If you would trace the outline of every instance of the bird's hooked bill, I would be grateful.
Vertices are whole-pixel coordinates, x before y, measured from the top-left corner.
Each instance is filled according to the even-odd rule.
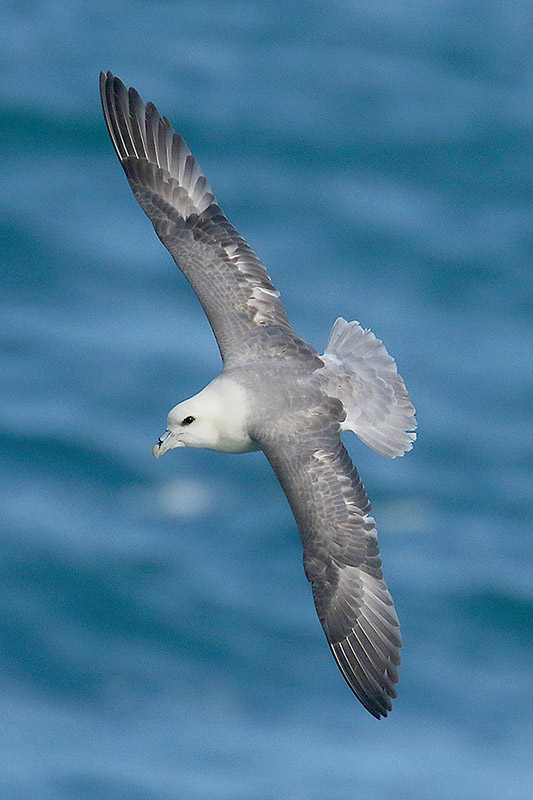
[[[169,449],[186,445],[177,438],[176,434],[169,430],[166,430],[163,436],[159,437],[158,442],[154,446],[152,452],[155,457],[158,458],[162,455]]]

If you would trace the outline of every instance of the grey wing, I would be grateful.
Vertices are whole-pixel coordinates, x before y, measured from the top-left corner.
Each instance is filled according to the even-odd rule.
[[[379,719],[392,709],[391,698],[396,697],[401,641],[398,620],[391,595],[383,579],[374,519],[369,515],[370,504],[358,473],[340,439],[339,417],[342,413],[339,401],[330,399],[327,413],[322,409],[284,419],[283,423],[256,433],[290,503],[302,539],[305,573],[311,584],[317,612],[337,664],[352,690],[369,712]]]
[[[152,103],[144,104],[134,88],[127,89],[119,79],[109,72],[100,74],[100,89],[103,110],[109,133],[136,199],[151,220],[157,234],[191,284],[205,311],[212,327],[224,360],[239,360],[246,351],[242,344],[243,337],[259,326],[277,326],[293,332],[278,294],[260,260],[220,211],[210,187],[186,144]]]

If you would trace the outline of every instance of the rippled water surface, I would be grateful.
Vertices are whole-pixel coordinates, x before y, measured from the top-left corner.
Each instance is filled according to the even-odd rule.
[[[531,512],[531,235],[532,113],[531,9],[526,2],[271,2],[49,2],[5,3],[0,11],[0,133],[3,168],[0,414],[2,508],[0,796],[10,800],[197,800],[329,800],[376,797],[385,800],[526,800],[530,788],[532,647]],[[187,449],[155,462],[149,453],[172,405],[199,390],[220,369],[217,349],[202,310],[131,195],[105,130],[96,90],[99,69],[111,69],[160,108],[184,135],[213,184],[222,208],[267,264],[297,331],[320,349],[339,314],[372,328],[396,358],[419,412],[419,442],[403,460],[386,462],[353,438],[348,443],[374,504],[387,579],[397,602],[405,642],[398,699],[390,717],[378,723],[356,702],[331,659],[301,566],[300,544],[288,506],[262,453],[233,456]]]

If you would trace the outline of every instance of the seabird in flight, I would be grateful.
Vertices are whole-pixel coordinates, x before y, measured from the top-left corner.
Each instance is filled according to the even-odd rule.
[[[350,430],[376,451],[392,459],[411,449],[415,438],[415,411],[393,358],[370,330],[339,317],[333,327],[323,356],[294,332],[278,293],[261,261],[222,213],[208,183],[183,139],[152,103],[144,104],[138,93],[109,72],[100,76],[101,99],[109,134],[137,201],[153,223],[155,231],[191,284],[211,324],[223,361],[223,371],[197,395],[176,405],[168,414],[167,428],[152,451],[157,458],[170,449],[189,446],[235,453],[263,450],[289,501],[302,540],[305,575],[311,584],[316,610],[335,660],[353,692],[369,712],[378,719],[391,711],[391,698],[396,697],[401,642],[397,614],[382,573],[375,524],[363,483],[340,438],[343,431]]]

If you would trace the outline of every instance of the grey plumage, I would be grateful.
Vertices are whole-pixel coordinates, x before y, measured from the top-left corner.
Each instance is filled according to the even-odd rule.
[[[211,324],[225,362],[240,361],[246,352],[242,346],[243,338],[256,326],[279,325],[288,331],[292,330],[277,291],[260,260],[220,211],[210,187],[187,146],[165,118],[160,117],[155,106],[149,102],[146,106],[134,88],[127,89],[121,81],[110,73],[100,76],[102,105],[109,133],[136,199],[151,220],[157,234],[174,258],[194,289]]]
[[[278,294],[260,260],[220,211],[211,189],[186,144],[151,102],[145,106],[135,89],[127,89],[117,77],[100,74],[102,104],[109,133],[136,199],[153,223],[156,232],[194,288],[211,324],[224,361],[223,376],[244,389],[247,401],[247,435],[265,453],[290,503],[302,539],[305,573],[312,586],[317,612],[339,669],[358,698],[374,717],[386,716],[396,695],[401,644],[398,621],[390,593],[383,579],[376,532],[364,486],[340,438],[342,430],[350,428],[375,449],[392,458],[411,448],[414,437],[414,410],[394,361],[379,340],[356,324],[337,320],[324,357],[294,333]]]
[[[398,621],[390,594],[383,579],[374,521],[370,514],[370,504],[358,473],[340,439],[340,422],[345,414],[340,401],[324,396],[320,404],[283,415],[278,422],[269,421],[256,435],[288,499],[299,529],[303,547],[305,573],[312,586],[316,609],[334,656],[346,680],[363,705],[376,717],[386,716],[391,707],[391,698],[396,697],[395,685],[398,681],[399,649],[401,645]]]

